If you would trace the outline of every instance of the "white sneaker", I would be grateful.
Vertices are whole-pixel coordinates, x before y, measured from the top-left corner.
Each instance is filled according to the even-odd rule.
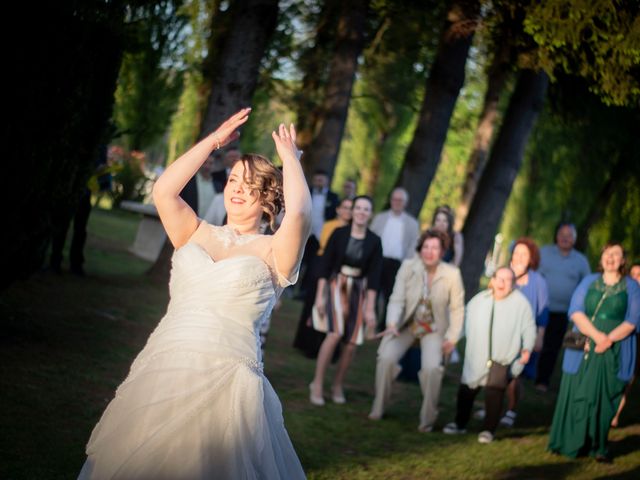
[[[486,410],[484,409],[478,409],[473,415],[474,418],[480,420],[484,420],[484,419],[486,416]]]
[[[492,442],[494,439],[494,435],[489,431],[484,431],[480,432],[478,436],[478,442],[483,444],[487,444]]]
[[[462,434],[466,433],[466,429],[462,428],[459,428],[457,424],[454,422],[449,422],[443,429],[443,433],[451,435]]]
[[[509,409],[501,419],[499,423],[504,426],[511,428],[514,424],[517,416],[516,412],[513,411]]]

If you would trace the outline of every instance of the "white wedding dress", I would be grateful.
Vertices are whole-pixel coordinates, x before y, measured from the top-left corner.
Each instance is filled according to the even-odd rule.
[[[290,282],[278,273],[270,250],[272,236],[256,235],[236,235],[230,227],[214,227],[203,221],[188,243],[174,252],[170,284],[170,301],[167,312],[132,365],[128,376],[120,386],[94,429],[86,449],[87,459],[79,475],[79,479],[304,479],[304,473],[284,426],[280,401],[263,373],[259,335],[260,324],[270,314],[278,296]]]

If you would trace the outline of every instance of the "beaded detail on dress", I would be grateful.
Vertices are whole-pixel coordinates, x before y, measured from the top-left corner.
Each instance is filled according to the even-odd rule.
[[[600,277],[595,280],[592,287],[596,290],[607,294],[607,296],[611,296],[619,293],[623,291],[626,291],[627,287],[626,282],[623,276],[616,284],[612,285],[607,285],[603,279],[601,275]]]

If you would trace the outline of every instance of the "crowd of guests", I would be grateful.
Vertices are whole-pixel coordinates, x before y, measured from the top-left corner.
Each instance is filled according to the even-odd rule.
[[[590,455],[599,460],[609,460],[607,440],[610,427],[617,425],[636,366],[636,336],[640,322],[640,264],[628,269],[623,247],[615,242],[604,246],[596,274],[592,274],[586,257],[575,249],[576,229],[571,223],[560,223],[555,230],[554,243],[540,248],[532,238],[521,237],[511,245],[509,263],[496,269],[487,286],[465,305],[465,293],[459,268],[464,254],[464,238],[453,230],[454,216],[449,206],[436,207],[431,224],[421,232],[417,219],[405,212],[409,194],[402,188],[392,190],[388,209],[375,215],[372,198],[355,195],[355,182],[348,180],[351,193],[340,201],[328,189],[328,178],[323,171],[316,174],[325,177],[312,185],[316,223],[307,246],[306,271],[300,295],[304,302],[294,345],[316,361],[315,374],[309,386],[309,402],[320,407],[325,404],[324,387],[326,372],[332,360],[337,363],[330,396],[334,404],[347,402],[343,385],[356,348],[366,339],[380,339],[374,376],[375,394],[368,418],[381,421],[391,400],[393,383],[403,369],[403,358],[410,348],[419,348],[418,382],[423,395],[417,430],[428,433],[434,429],[445,367],[461,338],[465,338],[463,368],[457,395],[455,418],[442,429],[447,434],[464,434],[472,415],[484,422],[477,441],[491,443],[500,424],[511,428],[517,420],[518,404],[523,392],[523,379],[530,379],[541,394],[546,394],[560,353],[564,346],[561,383],[552,424],[548,450],[571,457]],[[484,408],[473,412],[475,397],[484,389]]]
[[[499,426],[512,427],[517,420],[518,404],[523,392],[523,379],[530,379],[541,394],[546,393],[563,346],[561,383],[551,427],[548,450],[571,457],[587,454],[608,461],[607,439],[610,428],[617,426],[637,364],[636,334],[640,323],[640,264],[628,267],[623,247],[615,242],[604,246],[598,267],[600,273],[592,274],[587,258],[574,248],[577,235],[574,225],[560,222],[554,233],[554,243],[540,248],[532,238],[521,237],[511,245],[509,263],[494,270],[487,287],[466,303],[460,267],[464,253],[464,238],[454,230],[454,211],[448,206],[436,207],[430,226],[421,230],[418,220],[405,211],[410,196],[402,187],[391,191],[388,208],[375,215],[372,198],[358,194],[354,179],[346,179],[340,196],[329,189],[329,174],[318,169],[311,178],[312,225],[303,260],[303,273],[297,297],[304,302],[293,345],[316,362],[315,374],[309,385],[309,401],[316,406],[325,405],[324,384],[329,365],[336,362],[330,393],[331,400],[339,405],[348,401],[343,386],[356,349],[366,339],[380,339],[375,368],[375,393],[368,418],[380,421],[390,403],[393,384],[403,369],[410,370],[409,351],[418,351],[416,373],[423,398],[418,417],[418,431],[431,432],[436,423],[444,370],[460,340],[464,338],[464,357],[454,419],[443,427],[444,434],[464,434],[472,416],[483,420],[478,442],[491,443]],[[224,224],[224,210],[217,201],[229,170],[239,151],[231,148],[222,159],[207,161],[181,194],[203,218],[214,224]],[[473,412],[474,400],[484,389],[484,408]],[[268,323],[261,334],[266,338]]]

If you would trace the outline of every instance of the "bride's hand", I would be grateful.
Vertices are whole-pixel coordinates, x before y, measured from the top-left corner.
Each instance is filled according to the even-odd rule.
[[[240,135],[239,131],[236,130],[248,120],[251,109],[250,107],[248,108],[244,108],[239,111],[230,117],[219,126],[212,135],[214,140],[213,148],[216,149],[220,148],[238,139]]]
[[[284,157],[288,156],[292,157],[299,162],[303,152],[296,147],[296,134],[295,127],[291,123],[288,130],[283,123],[279,125],[278,132],[272,132],[272,136],[276,147],[277,152],[281,160],[285,161]]]

